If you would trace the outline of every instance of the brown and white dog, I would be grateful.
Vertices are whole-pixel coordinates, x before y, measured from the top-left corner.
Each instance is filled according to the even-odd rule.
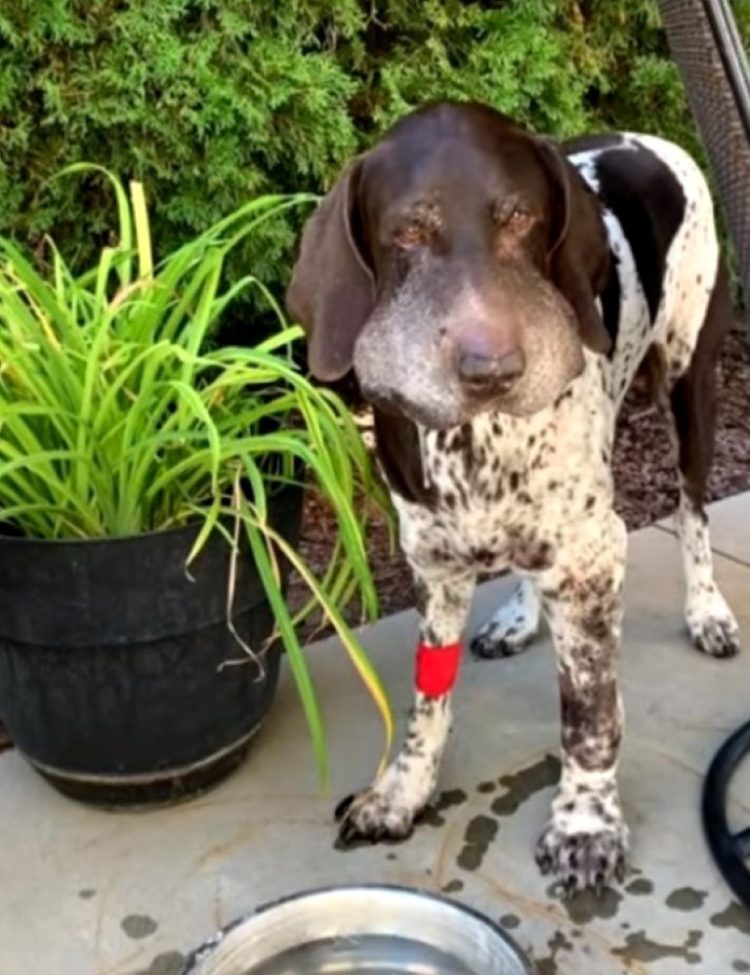
[[[361,390],[374,407],[378,455],[399,515],[401,544],[416,578],[422,634],[415,705],[402,752],[376,783],[339,809],[343,839],[405,837],[432,795],[450,722],[450,700],[462,631],[478,573],[511,569],[521,578],[515,594],[476,634],[471,647],[481,658],[515,654],[536,634],[542,610],[551,629],[558,661],[562,727],[562,777],[550,820],[537,846],[537,861],[572,890],[600,886],[623,874],[628,841],[615,777],[624,716],[616,676],[626,544],[625,526],[613,510],[612,450],[616,412],[640,365],[647,366],[656,397],[674,429],[680,478],[679,530],[684,554],[687,626],[698,650],[722,658],[739,651],[737,623],[714,581],[703,497],[712,452],[715,362],[730,316],[709,191],[697,166],[682,149],[657,137],[627,134],[589,137],[562,146],[533,134],[500,113],[479,104],[445,103],[425,107],[397,123],[371,151],[353,160],[305,228],[288,295],[288,307],[309,333],[309,369],[322,381],[334,381],[353,369]]]

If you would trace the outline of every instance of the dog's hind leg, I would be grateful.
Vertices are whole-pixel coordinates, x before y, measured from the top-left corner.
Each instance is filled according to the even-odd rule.
[[[480,627],[471,640],[470,649],[473,655],[479,658],[488,659],[512,656],[522,652],[537,633],[539,628],[541,611],[539,598],[535,582],[529,576],[519,580],[510,598],[497,609]]]
[[[713,454],[715,419],[715,371],[720,345],[731,319],[731,309],[725,275],[720,267],[698,342],[686,369],[671,382],[670,397],[671,415],[677,442],[680,491],[677,525],[682,548],[686,585],[685,617],[692,641],[699,650],[715,657],[731,657],[740,650],[739,631],[735,618],[715,582],[707,516],[704,509],[706,486]]]

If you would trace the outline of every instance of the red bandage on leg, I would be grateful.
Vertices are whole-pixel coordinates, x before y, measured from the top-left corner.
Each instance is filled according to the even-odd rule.
[[[442,696],[450,691],[456,683],[458,673],[462,647],[461,643],[443,646],[430,646],[422,643],[417,646],[416,665],[416,689],[427,696],[434,697]]]

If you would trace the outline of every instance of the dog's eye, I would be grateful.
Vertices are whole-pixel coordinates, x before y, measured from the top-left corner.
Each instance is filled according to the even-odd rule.
[[[429,235],[425,227],[418,224],[411,224],[397,231],[394,237],[394,243],[399,247],[406,250],[421,246],[427,243]]]
[[[516,205],[512,210],[505,222],[504,226],[516,233],[523,233],[527,231],[533,221],[532,213]]]
[[[495,222],[501,230],[506,230],[518,235],[523,235],[529,230],[534,221],[534,215],[521,204],[513,204],[496,208],[494,215]]]

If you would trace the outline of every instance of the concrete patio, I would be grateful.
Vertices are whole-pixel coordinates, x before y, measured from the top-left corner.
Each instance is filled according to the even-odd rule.
[[[378,760],[381,736],[376,715],[334,639],[323,642],[310,655],[328,722],[334,772],[333,794],[321,797],[300,709],[289,676],[284,674],[275,708],[247,763],[235,776],[205,797],[172,809],[140,814],[112,814],[84,808],[57,795],[12,750],[0,756],[0,975],[177,975],[189,950],[230,920],[275,897],[317,885],[362,881],[415,885],[445,892],[499,920],[534,957],[540,975],[612,975],[622,973],[729,975],[750,970],[750,913],[736,903],[707,855],[698,815],[701,778],[720,741],[750,715],[750,650],[730,663],[706,659],[690,649],[681,630],[682,579],[678,546],[669,526],[661,525],[631,535],[622,672],[628,724],[620,778],[624,803],[633,834],[633,869],[623,889],[563,903],[532,863],[532,845],[544,822],[557,771],[557,699],[552,656],[547,638],[518,658],[490,663],[466,661],[456,704],[456,721],[434,813],[406,844],[338,851],[330,815],[334,798],[366,783]],[[716,504],[712,511],[718,580],[741,621],[746,647],[750,640],[750,494]],[[415,616],[404,612],[362,632],[389,689],[401,724],[410,702]],[[473,624],[498,602],[509,585],[503,581],[486,584],[476,594]],[[737,824],[750,824],[750,773],[736,783],[732,814]]]

